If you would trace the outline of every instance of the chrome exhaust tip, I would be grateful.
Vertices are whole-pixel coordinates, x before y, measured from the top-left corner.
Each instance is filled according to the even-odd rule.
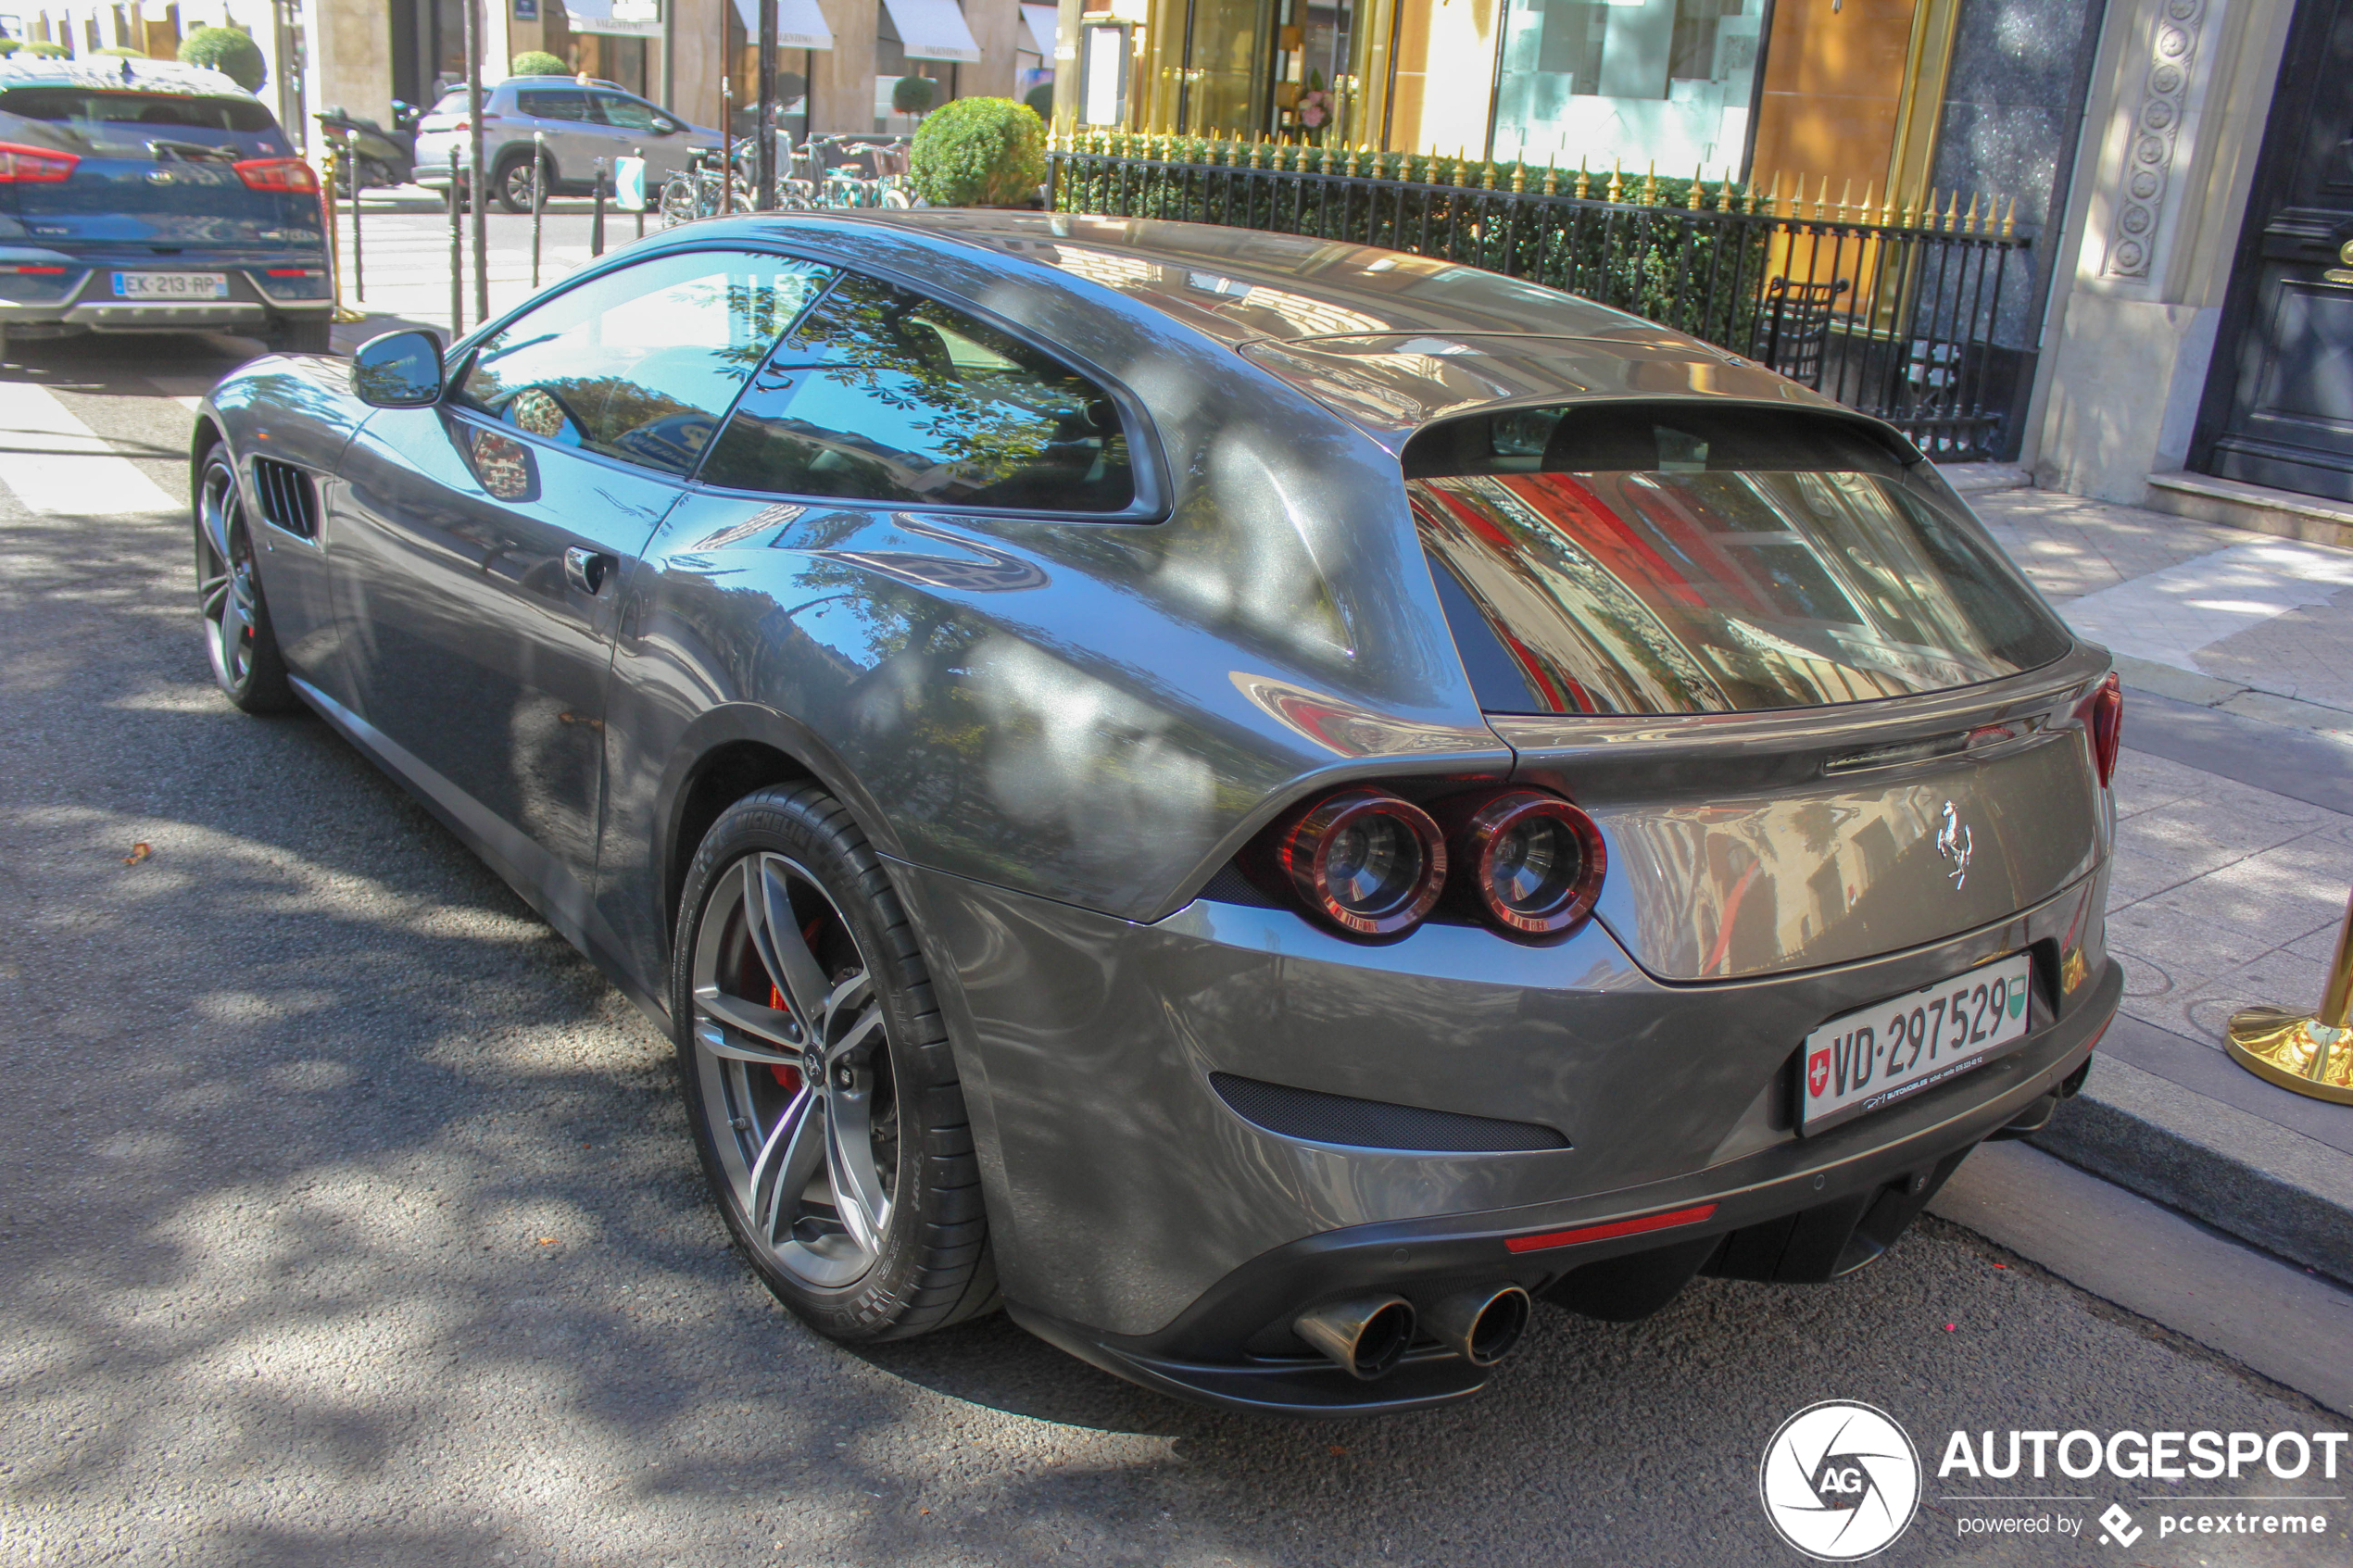
[[[1395,1295],[1371,1295],[1323,1305],[1300,1314],[1292,1323],[1296,1335],[1357,1379],[1369,1381],[1384,1375],[1399,1362],[1415,1337],[1416,1318],[1413,1304]]]
[[[1432,1305],[1423,1324],[1433,1336],[1474,1365],[1486,1368],[1497,1364],[1513,1349],[1527,1327],[1532,1313],[1528,1291],[1514,1284],[1474,1290],[1449,1296]]]

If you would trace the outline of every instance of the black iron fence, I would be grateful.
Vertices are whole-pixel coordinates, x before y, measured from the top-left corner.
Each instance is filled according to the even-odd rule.
[[[1547,284],[1658,321],[1756,361],[1906,430],[1926,451],[1944,461],[2001,456],[2031,374],[2032,238],[1978,197],[1904,209],[1821,194],[1814,200],[1729,182],[1608,176],[1423,156],[1162,136],[1086,137],[1052,152],[1051,206],[1062,212],[1193,220],[1362,243],[1466,264]]]

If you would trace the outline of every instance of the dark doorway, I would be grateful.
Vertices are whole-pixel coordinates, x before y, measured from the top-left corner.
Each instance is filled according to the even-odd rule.
[[[2341,500],[2353,500],[2353,0],[2299,0],[2271,112],[2191,454],[2192,468],[2223,477]]]

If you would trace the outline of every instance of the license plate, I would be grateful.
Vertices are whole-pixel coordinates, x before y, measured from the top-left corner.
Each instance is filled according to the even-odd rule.
[[[1807,1035],[1801,1062],[1800,1132],[1810,1134],[1879,1109],[1991,1062],[2025,1039],[2031,1017],[2028,954],[2020,952],[1947,981],[1833,1018]]]
[[[144,271],[113,273],[113,291],[117,298],[144,300],[222,299],[230,295],[226,273]]]

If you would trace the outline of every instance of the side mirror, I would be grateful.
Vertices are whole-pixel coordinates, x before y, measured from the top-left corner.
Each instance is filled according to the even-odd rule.
[[[441,345],[435,334],[420,329],[384,333],[359,346],[350,361],[350,384],[355,396],[376,408],[414,408],[430,406],[439,401],[443,389],[444,369]]]
[[[657,116],[652,121],[652,129],[657,135],[666,136],[675,134],[684,128],[680,122]]]

